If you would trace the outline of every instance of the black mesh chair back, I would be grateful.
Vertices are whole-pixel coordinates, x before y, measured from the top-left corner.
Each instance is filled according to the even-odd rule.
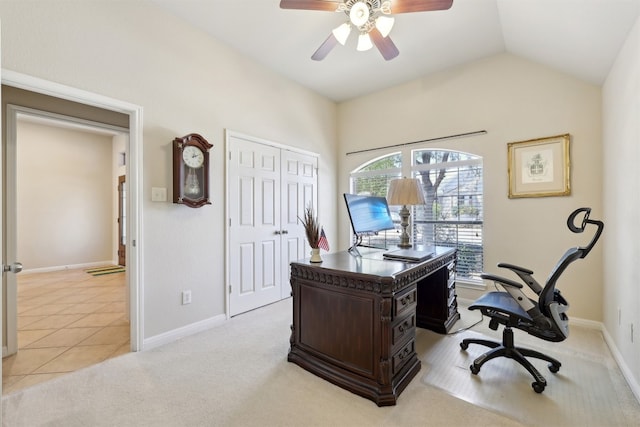
[[[491,350],[477,358],[470,367],[472,373],[478,374],[482,365],[488,361],[497,357],[505,357],[513,359],[525,367],[535,379],[531,387],[540,394],[546,386],[546,380],[525,357],[532,357],[548,361],[550,372],[557,372],[562,364],[555,359],[536,351],[514,346],[512,328],[517,328],[546,341],[557,342],[565,340],[569,334],[569,319],[567,315],[569,304],[556,287],[557,282],[570,264],[587,256],[601,236],[604,226],[602,221],[589,219],[591,208],[579,208],[570,214],[567,220],[567,226],[573,233],[582,233],[588,225],[595,225],[597,229],[588,245],[568,249],[554,267],[542,287],[533,276],[533,271],[513,264],[501,263],[497,266],[513,271],[537,296],[537,300],[529,298],[523,291],[524,284],[496,275],[484,273],[480,276],[502,286],[504,291],[487,292],[470,306],[469,310],[479,310],[490,319],[489,327],[495,331],[501,323],[504,327],[502,343],[481,339],[465,339],[460,343],[461,349],[466,350],[470,344],[480,344],[491,348]],[[575,225],[576,216],[583,214],[580,227]]]

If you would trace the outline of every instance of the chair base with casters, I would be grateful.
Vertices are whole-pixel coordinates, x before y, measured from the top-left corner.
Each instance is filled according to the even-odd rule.
[[[481,345],[491,348],[488,352],[476,358],[470,366],[472,374],[478,374],[485,363],[499,357],[511,358],[528,370],[534,379],[532,387],[535,392],[542,393],[547,385],[546,380],[526,357],[549,361],[548,369],[553,373],[557,373],[562,365],[559,361],[538,351],[515,346],[513,329],[518,329],[545,341],[558,342],[565,340],[569,332],[569,319],[566,313],[570,305],[556,287],[556,283],[562,274],[572,262],[586,257],[600,237],[604,226],[601,221],[589,219],[591,208],[579,208],[570,215],[567,221],[568,228],[575,233],[582,233],[588,224],[595,225],[597,229],[590,243],[584,247],[576,247],[568,249],[555,266],[543,286],[535,280],[531,270],[511,264],[501,263],[497,266],[509,270],[520,278],[523,283],[492,274],[482,273],[481,277],[501,286],[505,291],[495,291],[486,293],[469,306],[469,310],[480,310],[483,315],[490,318],[489,328],[496,331],[500,325],[504,325],[502,343],[483,339],[466,338],[461,341],[460,347],[465,352],[471,343]],[[525,285],[537,296],[537,300],[528,297],[523,291]],[[580,213],[585,213],[580,227],[576,226],[573,221]]]
[[[465,339],[460,343],[460,347],[464,350],[468,349],[469,344],[479,344],[493,349],[476,358],[469,368],[473,374],[477,375],[484,364],[492,359],[499,357],[511,358],[526,368],[535,380],[532,384],[532,389],[538,393],[543,392],[547,384],[546,380],[526,357],[532,357],[550,362],[548,366],[549,370],[553,373],[557,373],[561,367],[561,363],[557,360],[549,356],[534,350],[520,347],[514,347],[513,332],[510,327],[505,327],[503,331],[503,339],[502,344],[493,341],[471,338]]]
[[[470,344],[479,344],[492,349],[474,360],[470,367],[471,372],[477,375],[484,364],[493,359],[499,357],[511,358],[527,369],[534,379],[531,387],[538,393],[542,393],[547,385],[546,380],[526,357],[532,357],[550,362],[549,370],[554,373],[558,372],[561,366],[559,361],[549,356],[534,350],[515,346],[512,327],[533,329],[535,322],[523,308],[507,292],[489,292],[481,297],[470,306],[470,310],[479,309],[483,314],[491,318],[489,328],[497,331],[499,324],[504,324],[502,343],[483,339],[468,338],[461,341],[460,346],[462,350],[466,350]]]

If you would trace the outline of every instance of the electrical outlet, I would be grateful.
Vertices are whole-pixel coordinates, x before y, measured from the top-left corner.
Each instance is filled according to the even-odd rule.
[[[192,300],[192,294],[190,290],[184,290],[186,291],[182,291],[182,305],[184,305],[191,304]]]

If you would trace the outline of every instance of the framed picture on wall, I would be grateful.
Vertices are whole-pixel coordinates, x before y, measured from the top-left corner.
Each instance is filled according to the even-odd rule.
[[[570,182],[570,134],[549,137],[508,143],[508,162],[509,198],[564,196],[570,195],[571,191]]]

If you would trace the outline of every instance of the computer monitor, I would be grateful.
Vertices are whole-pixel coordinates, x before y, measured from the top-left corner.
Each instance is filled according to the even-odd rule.
[[[395,229],[386,198],[375,196],[364,196],[345,193],[344,197],[352,226],[354,233],[358,236],[377,233],[381,231]]]

